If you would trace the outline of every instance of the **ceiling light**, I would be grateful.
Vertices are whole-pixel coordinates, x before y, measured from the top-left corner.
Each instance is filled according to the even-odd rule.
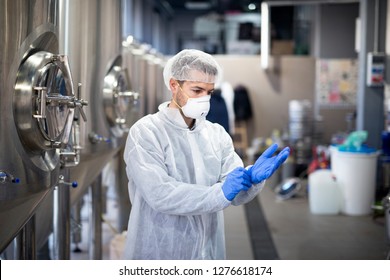
[[[269,62],[270,46],[270,29],[269,6],[267,2],[262,2],[261,7],[261,65],[263,69],[267,69],[268,67]]]
[[[250,3],[248,6],[248,9],[251,10],[255,10],[256,9],[256,5],[254,3]]]

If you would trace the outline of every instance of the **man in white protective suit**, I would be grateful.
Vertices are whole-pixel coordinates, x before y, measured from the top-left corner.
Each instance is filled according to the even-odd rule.
[[[268,148],[251,167],[244,168],[242,160],[234,151],[232,139],[221,125],[209,122],[205,118],[210,107],[209,101],[215,85],[221,78],[221,68],[212,56],[199,50],[183,50],[168,60],[163,72],[165,84],[172,93],[172,99],[160,105],[157,113],[145,116],[136,122],[130,129],[125,148],[124,157],[128,179],[129,194],[132,206],[128,226],[128,230],[123,259],[226,259],[223,210],[230,205],[240,205],[251,201],[263,187],[264,183],[287,158],[290,152],[287,146],[277,156],[273,155],[279,146],[275,144]]]

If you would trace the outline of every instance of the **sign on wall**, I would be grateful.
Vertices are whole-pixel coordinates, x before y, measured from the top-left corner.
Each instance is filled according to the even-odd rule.
[[[358,77],[358,63],[357,59],[318,59],[316,62],[316,88],[317,104],[321,107],[332,107],[336,108],[339,107],[343,108],[356,106],[357,87]]]

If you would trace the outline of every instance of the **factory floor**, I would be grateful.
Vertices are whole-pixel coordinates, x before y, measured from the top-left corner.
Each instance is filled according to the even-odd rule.
[[[281,200],[277,198],[271,187],[266,186],[256,199],[246,205],[237,207],[231,206],[224,210],[225,220],[227,259],[245,260],[256,259],[311,260],[382,260],[386,258],[390,248],[390,244],[386,234],[384,217],[380,215],[376,217],[369,215],[365,216],[329,215],[315,215],[310,212],[307,195],[304,187],[296,196],[286,200]],[[102,259],[117,259],[121,246],[114,246],[113,239],[118,240],[118,233],[116,229],[118,212],[118,205],[115,195],[108,192],[106,212],[103,216],[104,220],[102,228]],[[84,205],[82,212],[82,241],[78,246],[81,252],[71,252],[71,259],[90,259],[88,251],[88,233],[89,229],[87,215],[89,205],[87,201]]]

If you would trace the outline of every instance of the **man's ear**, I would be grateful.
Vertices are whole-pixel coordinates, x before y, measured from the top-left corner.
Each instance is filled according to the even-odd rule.
[[[173,92],[177,90],[178,84],[178,83],[175,79],[171,78],[169,82],[170,90]]]

